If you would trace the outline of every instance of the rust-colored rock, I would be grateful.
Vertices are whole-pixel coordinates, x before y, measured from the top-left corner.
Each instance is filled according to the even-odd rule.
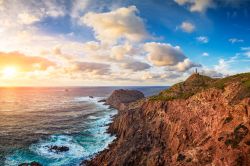
[[[118,137],[116,141],[109,146],[109,148],[100,153],[93,159],[84,164],[94,166],[105,165],[120,166],[124,165],[135,166],[143,165],[148,166],[161,166],[165,165],[178,166],[201,166],[205,165],[228,166],[250,166],[250,90],[249,86],[250,78],[248,72],[247,78],[240,76],[241,80],[234,77],[227,78],[219,82],[217,80],[213,81],[209,79],[213,85],[206,84],[206,88],[195,88],[196,93],[184,99],[182,97],[169,100],[144,99],[139,102],[129,104],[118,113],[110,127],[110,132],[115,133]]]

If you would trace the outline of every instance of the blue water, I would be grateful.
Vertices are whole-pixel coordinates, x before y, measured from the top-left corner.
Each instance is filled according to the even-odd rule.
[[[122,88],[129,89],[137,89],[141,91],[147,96],[155,94],[166,87],[76,87],[66,89],[64,88],[0,88],[0,165],[15,166],[21,163],[36,161],[46,166],[70,166],[79,165],[82,161],[90,158],[100,151],[104,150],[116,137],[107,133],[108,126],[112,121],[113,116],[117,113],[117,110],[111,108],[97,101],[107,97],[113,90]],[[70,147],[68,152],[58,152],[50,151],[48,147],[53,145]],[[91,99],[89,96],[95,96]]]

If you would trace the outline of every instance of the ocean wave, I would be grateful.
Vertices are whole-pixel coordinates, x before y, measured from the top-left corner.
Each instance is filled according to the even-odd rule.
[[[107,132],[108,124],[112,122],[112,118],[118,111],[114,109],[109,109],[109,107],[98,101],[104,98],[96,98],[83,97],[79,98],[75,98],[77,102],[87,101],[95,104],[97,109],[103,110],[86,116],[86,121],[81,122],[85,126],[83,131],[77,134],[71,135],[71,133],[67,134],[52,135],[46,139],[41,140],[37,143],[30,145],[28,149],[23,149],[15,151],[14,153],[6,157],[5,165],[12,166],[17,165],[21,163],[36,161],[41,163],[45,166],[64,166],[69,165],[73,166],[75,165],[79,165],[82,160],[85,160],[90,158],[100,151],[104,150],[117,137],[111,135]],[[65,146],[69,148],[69,151],[64,152],[55,153],[48,148],[52,146]],[[38,132],[44,132],[43,130]]]
[[[38,155],[41,156],[48,158],[58,159],[61,158],[81,158],[81,157],[86,155],[83,147],[76,142],[74,140],[72,136],[60,135],[53,135],[55,136],[51,136],[49,140],[45,141],[43,141],[37,144],[33,144],[29,149]],[[49,146],[50,148],[52,146],[65,146],[69,148],[69,151],[60,153],[57,153],[49,150]]]
[[[104,105],[104,102],[99,102],[104,99],[106,98],[104,97],[93,97],[93,98],[89,96],[86,96],[82,97],[78,97],[74,98],[74,101],[77,102],[89,102],[94,104],[98,106],[99,107],[106,109],[110,108],[109,107],[108,105]]]

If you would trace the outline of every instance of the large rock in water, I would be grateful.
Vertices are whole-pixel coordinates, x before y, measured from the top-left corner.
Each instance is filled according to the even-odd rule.
[[[136,101],[137,100],[144,98],[144,94],[141,92],[137,90],[126,90],[121,89],[113,91],[111,95],[106,101],[106,103],[113,107],[117,109],[119,109],[122,104],[125,104]]]
[[[69,151],[69,147],[65,146],[59,146],[53,145],[55,146],[51,146],[47,147],[49,148],[49,152],[50,151],[56,152],[56,153]]]

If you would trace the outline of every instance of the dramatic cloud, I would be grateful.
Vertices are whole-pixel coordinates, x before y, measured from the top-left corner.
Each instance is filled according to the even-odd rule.
[[[42,70],[46,70],[50,67],[54,67],[55,65],[56,64],[52,62],[47,59],[40,57],[28,56],[17,52],[13,52],[7,53],[0,52],[0,69],[2,69],[10,67],[14,67],[18,68],[18,71],[25,72],[29,72]]]
[[[163,43],[154,43],[160,38],[168,37],[169,32],[158,31],[162,24],[176,17],[175,21],[170,23],[172,29],[175,25],[179,31],[175,32],[177,36],[181,35],[181,31],[191,33],[195,31],[203,32],[203,26],[209,30],[206,22],[207,18],[196,14],[182,15],[187,13],[184,8],[176,6],[166,6],[162,6],[162,10],[169,9],[167,15],[157,13],[149,16],[147,10],[154,8],[152,11],[157,11],[159,7],[153,3],[149,6],[140,14],[138,9],[145,9],[140,5],[138,7],[132,6],[128,7],[127,2],[119,1],[111,1],[107,2],[94,0],[74,0],[70,1],[66,0],[55,1],[27,0],[0,0],[0,73],[10,70],[12,66],[17,67],[16,75],[6,82],[7,79],[3,81],[6,86],[11,82],[18,85],[54,85],[58,86],[58,81],[63,85],[137,85],[142,84],[142,80],[148,80],[143,82],[144,85],[160,85],[174,83],[181,80],[189,74],[193,67],[199,67],[200,65],[193,62],[192,59],[196,59],[193,51],[197,50],[200,45],[192,41],[187,45],[195,47],[189,51],[193,56],[189,57],[181,50],[179,46]],[[212,6],[212,0],[175,0],[178,4],[183,5],[192,11],[199,12],[203,12]],[[191,35],[193,39],[203,43],[207,43],[209,39],[205,36],[195,36]],[[240,54],[245,58],[247,65],[250,55],[249,50],[242,50]],[[182,39],[173,42],[180,42],[187,50],[186,39]],[[147,21],[150,32],[148,32],[144,23],[144,17]],[[212,69],[220,70],[219,66],[226,65],[222,62]],[[159,24],[151,24],[154,19],[158,20]],[[208,56],[208,53],[204,53],[199,56]],[[173,41],[171,35],[168,40]],[[162,13],[161,7],[158,12]],[[205,49],[209,52],[209,47]],[[152,33],[154,37],[149,35]]]
[[[82,19],[85,24],[90,27],[92,27],[95,33],[97,39],[103,42],[111,43],[115,43],[118,39],[126,39],[130,41],[139,41],[146,38],[148,34],[144,26],[143,20],[138,16],[136,14],[138,11],[136,7],[134,6],[129,6],[131,7],[127,7],[119,8],[110,12],[102,13],[98,13],[90,12],[83,16]]]
[[[242,39],[232,38],[231,37],[228,41],[232,43],[232,44],[237,43],[241,43],[245,41]]]
[[[181,23],[180,28],[185,32],[190,33],[194,31],[195,29],[195,25],[191,24],[193,23],[187,22],[182,22],[182,25]]]
[[[208,37],[204,36],[200,36],[196,38],[197,41],[201,43],[208,43],[209,40]]]
[[[80,73],[86,74],[90,73],[94,75],[105,75],[110,74],[110,65],[102,63],[86,62],[75,62],[73,67],[73,71],[78,72],[82,72]]]
[[[130,61],[126,63],[122,64],[122,66],[125,70],[126,69],[133,71],[140,71],[148,69],[151,67],[150,65],[146,63],[133,60],[134,61]]]
[[[190,11],[193,12],[204,12],[209,8],[213,7],[214,6],[213,1],[214,0],[175,0],[176,4],[177,2],[178,4],[184,6],[182,5],[186,5],[188,6]]]
[[[199,64],[194,63],[189,60],[190,59],[186,59],[182,62],[180,62],[176,65],[171,68],[173,69],[180,72],[184,72],[194,67],[201,67],[201,65]]]
[[[144,46],[145,51],[148,52],[148,60],[153,64],[157,66],[165,66],[167,70],[174,70],[180,72],[184,72],[194,67],[200,67],[201,65],[191,62],[184,54],[178,46],[174,47],[172,45],[163,43],[157,43],[151,42],[153,43],[146,43]]]
[[[144,46],[145,51],[148,53],[148,60],[152,63],[157,66],[164,66],[175,65],[178,63],[183,61],[186,57],[179,47],[178,46],[174,47],[172,45],[163,43],[158,43],[152,42],[150,43],[146,43]]]

